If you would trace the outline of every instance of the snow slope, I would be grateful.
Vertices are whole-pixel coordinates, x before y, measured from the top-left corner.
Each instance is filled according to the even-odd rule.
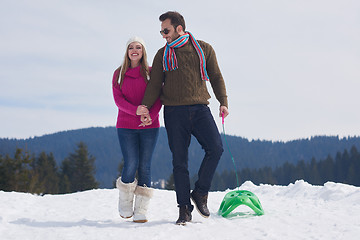
[[[193,214],[193,221],[185,226],[179,226],[174,224],[178,216],[174,191],[156,190],[148,212],[149,222],[144,224],[134,223],[130,220],[121,219],[117,212],[117,189],[100,189],[63,195],[49,195],[39,196],[25,193],[7,192],[0,191],[0,236],[1,240],[16,239],[22,240],[31,239],[75,239],[79,240],[102,239],[110,240],[115,239],[208,239],[308,239],[359,239],[360,231],[360,188],[343,184],[329,182],[322,186],[314,186],[302,181],[286,186],[261,185],[257,186],[249,182],[244,183],[239,189],[251,191],[257,195],[265,211],[265,216],[255,216],[253,211],[247,206],[240,206],[234,211],[239,212],[237,218],[227,219],[220,217],[216,213],[226,192],[210,192],[208,204],[212,215],[207,219],[202,218],[195,210]]]

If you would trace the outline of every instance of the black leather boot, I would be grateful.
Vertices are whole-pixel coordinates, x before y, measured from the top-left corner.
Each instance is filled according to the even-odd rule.
[[[208,194],[203,195],[196,192],[197,191],[192,191],[191,196],[191,198],[195,204],[196,207],[201,216],[205,218],[208,218],[210,215],[209,208],[208,210],[207,204]]]
[[[184,206],[180,206],[179,209],[179,217],[177,221],[176,222],[177,225],[186,225],[186,222],[190,222],[192,220],[192,216],[191,213],[193,209],[193,207],[191,204],[190,206],[186,205]]]

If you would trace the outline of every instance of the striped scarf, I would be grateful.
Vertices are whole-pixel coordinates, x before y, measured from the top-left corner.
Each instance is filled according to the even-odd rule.
[[[190,39],[197,52],[199,56],[200,62],[200,69],[202,80],[206,81],[210,81],[206,70],[206,62],[204,54],[202,49],[199,44],[194,37],[190,32],[186,32],[185,34],[180,36],[179,38],[172,42],[166,44],[163,57],[163,71],[170,71],[174,70],[178,68],[178,65],[175,50],[173,49],[183,47],[188,41],[190,37]]]

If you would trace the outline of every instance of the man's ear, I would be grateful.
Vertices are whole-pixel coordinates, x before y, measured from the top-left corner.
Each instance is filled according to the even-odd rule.
[[[181,35],[184,34],[183,27],[180,25],[179,24],[176,28],[176,32]]]

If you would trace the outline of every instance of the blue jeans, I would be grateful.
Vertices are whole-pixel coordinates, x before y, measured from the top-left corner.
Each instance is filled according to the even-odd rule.
[[[207,194],[210,189],[212,179],[223,151],[223,147],[220,135],[208,105],[199,105],[173,106],[164,106],[164,119],[167,132],[169,145],[173,158],[173,172],[178,206],[191,205],[190,198],[190,181],[188,167],[188,149],[191,139],[191,135],[194,135],[204,150],[205,154],[198,172],[198,180],[196,181],[194,190],[201,194]]]
[[[138,185],[142,186],[146,185],[147,187],[151,187],[151,162],[152,156],[157,140],[159,132],[159,128],[141,129],[130,129],[118,128],[117,131],[120,145],[124,160],[124,166],[122,172],[121,178],[122,182],[126,183],[130,183],[134,181],[135,177],[136,171],[138,171]]]

